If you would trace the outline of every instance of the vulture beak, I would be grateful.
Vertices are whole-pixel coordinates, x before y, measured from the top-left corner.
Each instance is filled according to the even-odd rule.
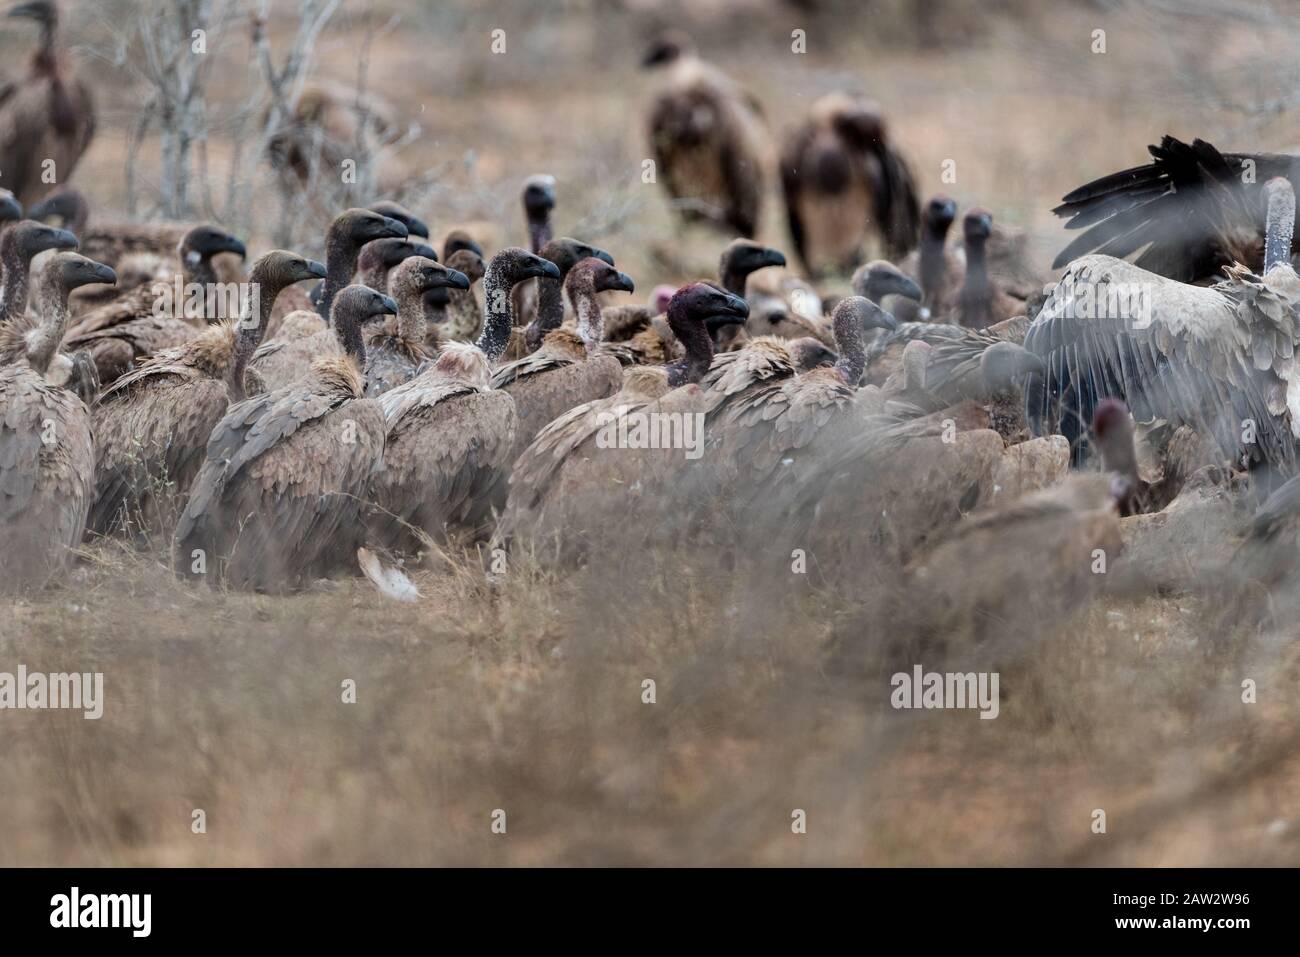
[[[319,262],[310,260],[305,260],[306,268],[310,277],[322,280],[326,278],[327,272],[325,265]]]
[[[388,238],[406,238],[409,234],[406,226],[399,221],[376,213],[382,222],[375,224],[375,233],[369,238],[373,239]]]
[[[616,265],[612,255],[603,249],[593,248],[592,255],[595,258],[611,266],[615,266]]]
[[[457,270],[448,268],[444,270],[442,286],[462,290],[467,290],[471,287],[468,277],[463,273]]]
[[[884,329],[888,331],[895,331],[898,327],[898,321],[893,315],[886,311],[877,307],[877,314],[874,318],[873,326]]]
[[[247,259],[247,251],[244,243],[238,239],[232,236],[228,236],[225,242],[219,245],[213,252],[228,252],[236,255],[243,259]]]
[[[80,246],[77,238],[71,231],[53,227],[44,227],[38,237],[38,244],[42,250],[53,249],[75,250]],[[116,276],[113,281],[116,282]]]
[[[421,243],[416,243],[412,245],[413,255],[429,259],[435,262],[439,261],[437,253],[431,246]]]
[[[521,274],[524,278],[550,278],[558,281],[562,279],[558,266],[550,261],[537,256],[530,256],[529,260],[525,261]]]
[[[108,285],[116,285],[118,278],[116,272],[110,267],[101,263],[94,263],[90,274],[94,277],[93,282]]]
[[[408,234],[421,237],[425,239],[429,239],[429,229],[426,223],[417,217],[409,216],[406,225],[408,230]],[[429,258],[436,259],[436,255]]]
[[[634,283],[631,277],[626,274],[620,272],[613,283],[607,288],[610,290],[616,290],[631,293],[635,291]]]
[[[16,198],[10,195],[6,195],[0,198],[0,221],[15,221],[23,218],[23,210],[21,205]]]
[[[909,277],[899,274],[895,277],[892,287],[889,291],[914,301],[920,301],[922,297],[922,291],[917,283]]]
[[[45,13],[40,4],[32,3],[20,4],[11,8],[7,11],[6,16],[10,18],[23,18],[42,19],[45,17]]]
[[[760,268],[765,267],[774,266],[783,267],[787,265],[786,257],[778,250],[771,248],[764,248],[759,255]]]
[[[740,297],[733,294],[723,292],[723,303],[717,314],[722,315],[733,316],[742,321],[748,318],[750,310],[746,301]]]
[[[463,247],[481,258],[485,255],[481,247],[477,242],[471,241]]]
[[[380,294],[378,297],[378,304],[381,308],[377,315],[381,314],[396,315],[398,311],[397,303],[388,296]]]

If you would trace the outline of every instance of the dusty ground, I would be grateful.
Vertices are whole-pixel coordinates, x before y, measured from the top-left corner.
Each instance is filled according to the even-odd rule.
[[[558,576],[520,568],[490,587],[470,556],[415,573],[424,598],[414,607],[385,602],[364,580],[325,583],[293,598],[226,594],[176,584],[156,551],[92,544],[65,584],[0,606],[0,667],[105,672],[106,714],[98,723],[61,713],[4,712],[0,737],[0,865],[29,864],[1294,864],[1300,860],[1295,629],[1226,621],[1208,595],[1101,599],[1060,620],[1034,623],[1031,650],[1003,668],[1001,717],[892,711],[885,680],[839,673],[825,653],[847,626],[864,648],[890,638],[889,621],[849,617],[845,599],[793,584],[783,593],[727,573],[707,554],[678,554],[626,578],[603,569]],[[768,1],[691,3],[701,48],[761,97],[774,130],[788,128],[815,95],[846,84],[882,102],[927,194],[940,188],[1030,233],[1043,265],[1063,240],[1048,211],[1062,193],[1090,177],[1144,160],[1144,145],[1166,131],[1231,147],[1282,148],[1293,143],[1294,25],[1265,20],[1263,4],[943,4],[928,46],[908,3],[825,4],[819,13]],[[524,175],[547,170],[559,178],[559,229],[605,244],[642,288],[712,270],[718,239],[676,235],[655,187],[641,185],[643,74],[634,68],[645,41],[677,3],[348,3],[319,43],[317,73],[353,82],[368,24],[376,27],[366,81],[422,127],[421,137],[384,161],[391,186],[433,171],[408,197],[439,231],[457,222],[492,222],[492,243],[523,242],[516,192]],[[219,65],[209,114],[212,208],[258,246],[269,240],[270,177],[245,156],[230,187],[231,120],[251,90],[246,28],[236,25],[210,43]],[[140,95],[126,70],[99,61],[104,129],[75,178],[107,216],[125,212],[124,145]],[[130,3],[73,4],[78,61],[89,66]],[[157,166],[149,140],[135,163],[143,214]],[[765,213],[767,241],[786,245],[775,198]],[[292,4],[275,3],[274,38],[286,36]],[[7,65],[23,43],[7,28],[0,37]],[[808,30],[808,54],[790,53],[790,30]],[[1258,681],[1258,704],[1240,703],[1244,677]],[[508,53],[489,54],[494,28],[507,30]],[[939,183],[943,160],[957,161],[957,183]],[[807,834],[791,833],[792,810],[807,811]],[[507,812],[507,835],[491,833],[493,810]],[[657,681],[657,703],[642,704],[643,679]],[[207,834],[191,833],[191,812],[206,811]],[[1091,833],[1096,808],[1107,811],[1107,834]],[[1106,30],[1106,53],[1091,53],[1095,29]],[[357,682],[356,704],[341,701],[344,680]]]

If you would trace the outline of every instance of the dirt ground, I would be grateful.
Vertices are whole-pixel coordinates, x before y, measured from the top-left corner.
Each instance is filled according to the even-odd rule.
[[[1300,646],[1294,625],[1225,619],[1214,590],[1131,598],[1113,592],[1025,632],[1030,650],[1004,664],[1001,715],[891,710],[887,680],[836,670],[828,648],[887,641],[891,621],[855,615],[843,596],[796,584],[776,594],[699,551],[647,557],[632,576],[597,567],[562,573],[526,567],[488,583],[475,556],[455,554],[412,573],[423,598],[411,606],[383,599],[365,579],[322,582],[295,596],[229,594],[176,582],[162,548],[91,542],[64,583],[0,603],[0,669],[103,671],[105,716],[7,711],[0,716],[0,865],[788,864],[793,865],[1293,865],[1300,861]],[[1066,239],[1049,210],[1074,185],[1146,159],[1145,146],[1167,132],[1229,148],[1284,149],[1298,141],[1293,123],[1300,13],[1260,3],[933,2],[926,21],[911,2],[787,3],[768,0],[415,2],[346,0],[316,46],[315,74],[351,84],[364,60],[368,88],[384,94],[421,133],[382,161],[387,194],[405,197],[437,232],[475,222],[490,246],[525,242],[517,190],[528,173],[557,176],[559,230],[606,246],[641,288],[713,274],[721,239],[675,228],[658,187],[640,183],[649,77],[636,67],[645,43],[666,24],[687,25],[705,54],[757,94],[778,137],[823,91],[858,88],[880,102],[925,194],[942,190],[1028,234],[1042,270]],[[212,212],[260,249],[271,240],[274,185],[265,167],[236,148],[231,132],[257,86],[244,23],[209,39],[214,64],[207,145]],[[130,2],[66,3],[75,61],[100,77],[101,132],[74,178],[106,219],[127,214],[126,148],[141,94],[129,68],[113,62],[112,31],[129,22]],[[159,166],[151,137],[134,157],[138,216],[147,216]],[[788,249],[775,188],[764,212],[764,240]],[[281,44],[293,29],[294,4],[276,0],[270,35]],[[5,71],[14,71],[28,34],[0,29]],[[303,251],[317,250],[323,218],[303,224]],[[492,30],[506,30],[507,53],[490,53]],[[807,31],[807,53],[790,52],[793,29]],[[1257,704],[1241,703],[1245,678],[1257,682]],[[956,161],[956,183],[939,180],[945,160]],[[194,810],[205,811],[206,833],[192,832]],[[644,680],[655,680],[656,702],[644,704]],[[790,826],[805,811],[806,834]]]

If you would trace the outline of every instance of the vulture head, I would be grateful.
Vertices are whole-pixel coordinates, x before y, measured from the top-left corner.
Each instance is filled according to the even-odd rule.
[[[651,68],[663,66],[674,62],[693,49],[693,45],[689,37],[678,31],[669,31],[662,34],[653,41],[644,55],[641,64],[643,68]]]
[[[188,231],[182,238],[178,247],[178,255],[190,268],[202,264],[210,264],[212,257],[220,253],[231,253],[243,259],[248,255],[245,245],[235,237],[210,224],[203,224]]]
[[[566,276],[571,269],[582,260],[594,258],[605,263],[611,267],[614,266],[614,259],[608,252],[572,238],[563,237],[549,241],[540,252],[541,257],[555,264],[559,269],[562,277]]]
[[[389,237],[369,243],[364,247],[358,260],[358,270],[364,273],[373,272],[384,274],[411,257],[422,257],[437,261],[438,256],[430,245],[409,240]]]
[[[58,253],[49,259],[42,271],[40,283],[48,294],[52,292],[65,299],[68,293],[83,286],[96,284],[115,285],[117,281],[117,274],[112,268],[74,252],[65,251]]]
[[[468,279],[471,285],[483,278],[485,271],[485,265],[481,253],[473,249],[463,248],[448,254],[446,261],[447,266],[464,274]]]
[[[556,205],[556,181],[553,176],[545,174],[532,175],[525,180],[522,197],[525,214],[529,222],[537,222],[544,221]]]
[[[57,224],[76,233],[80,233],[89,219],[89,203],[80,191],[70,188],[64,188],[47,196],[32,206],[29,211],[29,218],[42,221],[56,220]]]
[[[23,220],[0,234],[0,260],[6,260],[16,255],[23,263],[30,263],[32,259],[40,253],[51,249],[66,250],[76,250],[79,244],[76,236],[69,231],[30,220]]]
[[[358,250],[367,243],[386,238],[405,238],[409,235],[406,226],[397,220],[365,209],[353,208],[345,211],[335,218],[330,227],[330,239],[342,242]]]
[[[779,251],[759,244],[748,239],[738,238],[729,243],[722,253],[719,268],[719,275],[726,287],[736,293],[743,293],[745,278],[759,269],[771,266],[786,266],[786,257]]]
[[[29,0],[29,2],[19,4],[10,8],[5,15],[10,18],[20,18],[34,20],[47,29],[51,29],[58,24],[58,9],[54,0]]]
[[[945,195],[937,195],[928,202],[922,214],[922,218],[926,233],[933,239],[943,240],[955,219],[957,211],[956,201]]]
[[[332,304],[330,320],[343,351],[355,360],[360,368],[365,367],[365,351],[362,328],[365,323],[383,316],[396,315],[398,311],[397,304],[391,298],[364,285],[354,284],[346,287],[338,293]]]
[[[856,97],[841,94],[830,103],[829,122],[831,127],[843,141],[858,150],[869,150],[886,140],[886,124],[879,110],[874,104]]]
[[[425,239],[429,239],[429,229],[426,223],[400,204],[390,201],[381,201],[366,207],[371,211],[394,220],[403,224],[408,231],[409,235],[418,236]]]
[[[421,299],[426,291],[442,288],[469,289],[470,281],[466,274],[421,255],[416,255],[405,259],[395,269],[390,279],[390,291],[398,302],[408,299]]]
[[[669,326],[678,339],[685,343],[692,327],[705,323],[711,328],[719,328],[724,325],[743,324],[749,315],[749,307],[745,300],[708,282],[700,281],[681,287],[671,298],[667,311]]]
[[[283,289],[295,283],[312,279],[323,279],[326,273],[326,268],[323,264],[285,250],[271,250],[255,260],[250,269],[250,281],[255,284],[272,286],[278,289]]]
[[[508,287],[531,278],[539,278],[544,277],[558,280],[562,279],[558,266],[552,262],[518,247],[506,247],[498,252],[492,259],[486,272],[499,276]]]
[[[892,264],[883,260],[877,260],[859,267],[852,277],[851,283],[854,293],[879,305],[885,295],[899,295],[911,300],[919,301],[922,296],[922,291],[917,283]]]
[[[1046,365],[1039,356],[1012,342],[998,342],[985,349],[980,358],[980,366],[983,382],[989,394],[999,394],[1011,391],[1027,376],[1042,376],[1046,374]]]
[[[787,342],[786,347],[798,373],[802,373],[810,371],[815,368],[834,365],[838,359],[838,355],[814,337],[805,337]]]
[[[443,261],[448,262],[453,254],[462,250],[469,250],[481,258],[484,254],[482,248],[469,234],[462,230],[453,230],[444,238],[443,255]]]
[[[631,293],[635,291],[633,280],[628,276],[620,272],[607,260],[594,256],[585,258],[569,269],[564,284],[566,292],[572,297],[577,293],[592,292],[621,291]]]
[[[0,223],[22,220],[23,216],[23,208],[12,192],[6,189],[0,189]]]
[[[988,210],[981,208],[976,208],[969,211],[963,219],[963,237],[967,244],[980,244],[989,238],[992,232],[992,215]]]

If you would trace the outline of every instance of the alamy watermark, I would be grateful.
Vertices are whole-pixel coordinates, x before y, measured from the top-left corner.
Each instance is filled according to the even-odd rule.
[[[897,672],[891,678],[891,705],[896,709],[979,709],[981,719],[995,719],[999,713],[999,673],[979,672],[953,673],[925,672],[922,665],[916,664],[911,673]]]
[[[633,449],[637,450],[678,449],[684,450],[686,459],[698,459],[703,455],[705,414],[701,412],[670,412],[630,410],[628,406],[619,406],[615,410],[599,412],[597,416],[598,431],[596,435],[596,446],[601,449]]]
[[[1130,329],[1138,330],[1148,328],[1152,321],[1155,284],[1143,282],[1116,282],[1065,281],[1044,286],[1044,294],[1056,304],[1055,313],[1069,318],[1098,319],[1110,318],[1124,320]]]
[[[186,316],[201,316],[209,322],[238,317],[240,326],[256,327],[260,322],[260,297],[258,293],[258,283],[246,282],[215,282],[209,283],[185,282],[178,273],[171,283],[159,282],[153,285],[154,300],[152,306],[152,315],[158,319]]]
[[[102,717],[104,704],[103,693],[103,673],[58,673],[28,672],[26,665],[20,665],[16,673],[0,672],[0,710],[83,710],[83,717],[88,720],[96,720]]]

